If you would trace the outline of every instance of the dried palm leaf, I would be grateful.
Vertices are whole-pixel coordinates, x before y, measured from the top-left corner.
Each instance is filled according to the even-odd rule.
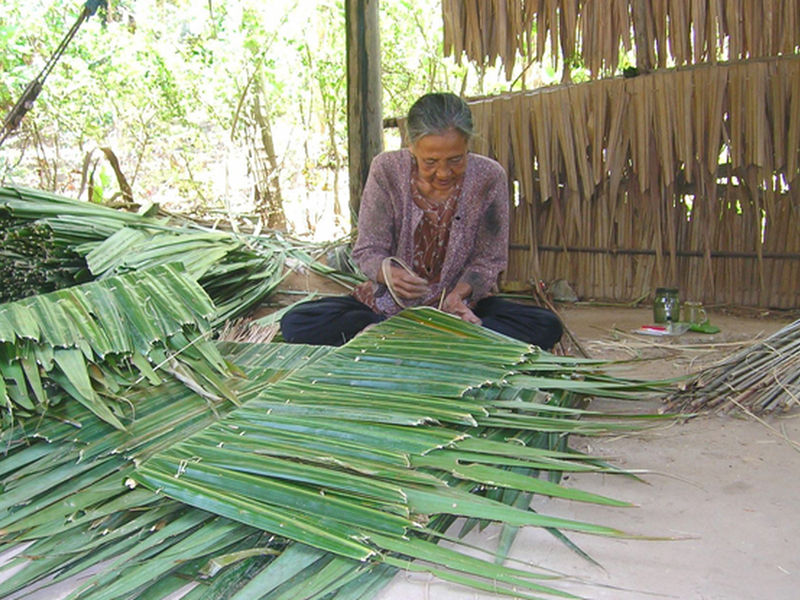
[[[800,152],[800,113],[797,109],[800,90],[800,57],[792,56],[711,67],[699,66],[636,77],[553,87],[473,101],[475,124],[483,138],[474,150],[495,156],[507,170],[520,199],[531,204],[531,209],[514,208],[508,281],[567,279],[576,284],[579,296],[627,301],[646,296],[657,286],[672,285],[705,302],[795,308],[800,300],[797,283],[800,272],[800,236],[796,236],[800,214],[793,206]],[[535,270],[530,257],[543,253]],[[795,282],[793,293],[786,282]]]
[[[542,61],[550,41],[549,48],[554,65],[563,64],[567,81],[573,58],[580,56],[594,78],[618,71],[620,47],[628,50],[636,46],[638,66],[646,71],[657,64],[660,68],[676,65],[714,63],[719,59],[732,61],[760,57],[795,54],[800,43],[800,0],[727,0],[723,2],[703,0],[587,0],[583,2],[572,0],[496,0],[491,2],[454,0],[442,0],[445,55],[460,58],[463,53],[479,65],[494,62],[500,56],[509,78],[519,55]]]

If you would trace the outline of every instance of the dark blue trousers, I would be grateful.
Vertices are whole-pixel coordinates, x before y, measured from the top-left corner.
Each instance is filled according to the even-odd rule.
[[[334,296],[299,304],[286,313],[280,323],[282,336],[287,342],[338,346],[348,341],[367,326],[382,321],[386,318],[351,296]],[[497,297],[487,297],[477,303],[473,311],[482,321],[483,326],[508,336],[549,350],[560,340],[564,328],[558,318],[551,310],[517,303]]]

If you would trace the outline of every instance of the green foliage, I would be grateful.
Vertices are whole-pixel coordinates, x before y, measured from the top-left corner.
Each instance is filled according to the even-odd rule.
[[[0,81],[0,108],[5,111],[10,109],[14,103],[12,86],[24,80],[24,75],[26,55],[26,46],[21,35],[21,29],[19,25],[6,23],[4,18],[0,17],[0,45],[4,50],[0,55],[0,70],[4,74]]]
[[[255,99],[271,125],[282,196],[296,205],[292,225],[304,230],[320,210],[318,197],[332,204],[334,192],[346,197],[345,172],[347,151],[344,4],[341,0],[315,2],[242,0],[223,2],[137,0],[113,4],[107,18],[97,14],[84,23],[46,82],[43,91],[17,133],[0,148],[0,184],[23,185],[77,197],[86,194],[85,180],[93,173],[95,182],[108,177],[102,164],[90,159],[97,147],[110,147],[118,158],[138,203],[157,203],[185,212],[252,211],[260,157],[252,149],[253,136],[259,134],[247,114]],[[443,58],[441,9],[438,0],[398,0],[380,3],[384,116],[402,116],[416,97],[429,91],[449,89],[467,96],[506,90],[511,86],[493,65],[458,65],[453,58]],[[0,41],[6,50],[0,58],[0,110],[8,110],[45,63],[76,19],[82,3],[8,1],[0,18]],[[117,193],[115,179],[94,186],[92,201],[106,201]]]
[[[70,598],[86,600],[165,598],[192,579],[200,584],[185,598],[371,598],[398,568],[428,572],[447,581],[527,598],[544,593],[568,597],[550,574],[499,565],[438,545],[456,514],[473,522],[502,521],[514,529],[523,524],[621,536],[615,528],[554,518],[527,510],[518,493],[539,493],[571,500],[625,507],[617,501],[553,483],[562,471],[616,472],[595,458],[566,449],[565,438],[570,431],[604,432],[619,426],[613,423],[580,423],[578,416],[591,416],[572,406],[597,382],[605,392],[648,388],[601,374],[597,362],[551,355],[431,309],[417,309],[392,318],[338,349],[276,344],[220,344],[217,349],[244,375],[229,382],[242,405],[237,409],[220,398],[205,398],[167,372],[158,386],[142,380],[125,391],[133,417],[126,432],[97,419],[79,402],[64,402],[20,428],[0,430],[0,442],[8,449],[0,458],[0,541],[4,548],[30,541],[26,552],[0,568],[0,596],[40,584],[51,574],[57,582],[110,559],[112,565],[83,581]],[[551,419],[552,435],[533,429],[530,418]],[[511,371],[524,379],[512,386],[504,381]],[[135,480],[155,486],[155,493],[134,484]],[[126,290],[137,294],[140,284],[132,280]],[[538,389],[524,386],[538,378]],[[580,380],[586,389],[571,389]],[[498,427],[487,420],[503,418]]]
[[[403,116],[416,98],[425,93],[435,91],[452,91],[456,93],[474,93],[478,90],[467,88],[468,66],[456,66],[452,58],[444,59],[442,47],[443,30],[440,2],[432,0],[400,0],[380,4],[382,66],[383,72],[384,111],[387,116]]]
[[[124,392],[138,380],[146,379],[153,385],[161,382],[160,370],[178,373],[188,385],[209,389],[235,402],[235,398],[221,379],[231,374],[222,358],[206,339],[210,333],[209,319],[216,311],[201,288],[172,267],[165,266],[0,305],[0,404],[3,408],[0,420],[4,429],[35,416],[44,414],[64,397],[70,397],[86,406],[95,416],[120,429],[133,417],[125,412]]]

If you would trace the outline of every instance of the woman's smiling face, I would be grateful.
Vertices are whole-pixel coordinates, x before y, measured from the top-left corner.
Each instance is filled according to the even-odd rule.
[[[419,179],[427,183],[434,189],[438,191],[447,191],[460,181],[465,171],[467,164],[467,150],[468,142],[466,137],[455,129],[450,129],[440,134],[431,134],[423,136],[411,144],[410,151],[416,159]]]

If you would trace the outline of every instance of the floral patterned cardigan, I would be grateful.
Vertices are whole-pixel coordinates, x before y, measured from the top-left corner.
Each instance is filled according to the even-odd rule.
[[[504,169],[495,161],[487,157],[470,153],[462,184],[462,189],[453,218],[444,262],[439,281],[431,286],[430,294],[414,304],[436,305],[444,288],[449,293],[460,280],[468,283],[473,290],[466,302],[472,304],[496,291],[498,278],[508,263],[508,218],[509,210],[508,181]],[[382,261],[389,256],[396,256],[411,266],[414,252],[414,232],[424,213],[412,200],[411,179],[414,158],[408,149],[383,152],[373,160],[362,196],[358,222],[358,237],[352,253],[354,261],[370,280],[366,285],[372,285],[376,311],[390,317],[401,310],[385,286],[376,282]]]

